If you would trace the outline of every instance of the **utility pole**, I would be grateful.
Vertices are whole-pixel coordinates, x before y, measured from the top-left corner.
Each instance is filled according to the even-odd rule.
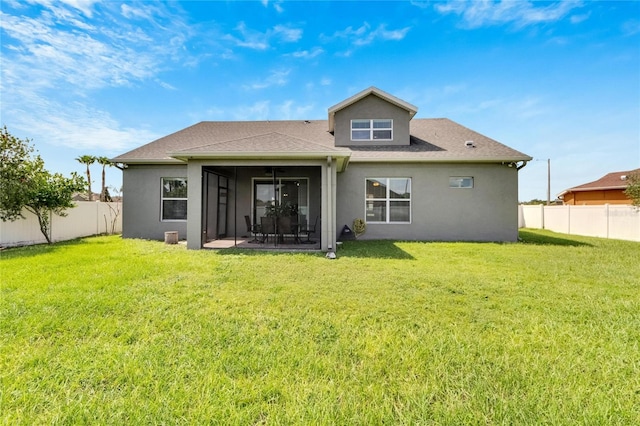
[[[550,158],[548,158],[547,160],[546,158],[547,164],[547,199],[546,204],[548,207],[551,203],[551,179],[550,162]],[[534,161],[545,161],[542,159],[534,159]]]
[[[547,159],[547,206],[551,205],[550,204],[550,196],[551,198],[550,191],[550,183],[551,179],[550,168],[550,159],[551,158]]]

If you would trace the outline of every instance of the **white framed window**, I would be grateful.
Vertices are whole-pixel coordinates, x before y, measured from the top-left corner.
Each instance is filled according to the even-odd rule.
[[[411,223],[411,178],[366,178],[365,201],[365,221],[368,223]]]
[[[169,178],[161,178],[161,221],[187,221],[187,178],[182,178],[173,177]]]
[[[355,119],[351,121],[351,140],[393,140],[393,119]]]
[[[473,177],[465,176],[466,177],[459,176],[449,177],[449,187],[452,188],[473,188],[474,186],[474,179]]]

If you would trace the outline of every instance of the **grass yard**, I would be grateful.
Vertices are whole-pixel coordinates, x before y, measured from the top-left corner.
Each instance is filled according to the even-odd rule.
[[[347,241],[333,262],[320,254],[293,254],[238,251],[188,251],[182,246],[112,237],[97,237],[52,245],[5,250],[0,253],[1,301],[0,335],[1,419],[7,425],[62,424],[414,424],[623,425],[640,424],[640,244],[524,230],[519,244]]]

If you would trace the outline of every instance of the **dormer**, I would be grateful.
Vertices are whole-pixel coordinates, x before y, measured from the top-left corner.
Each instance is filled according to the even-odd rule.
[[[329,131],[334,134],[335,146],[372,146],[395,145],[410,145],[409,121],[414,117],[418,108],[375,87],[371,87],[329,108],[328,113]]]

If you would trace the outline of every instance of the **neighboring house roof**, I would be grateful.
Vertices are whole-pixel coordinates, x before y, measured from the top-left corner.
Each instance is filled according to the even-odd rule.
[[[605,190],[626,189],[628,185],[627,177],[632,174],[640,173],[640,168],[628,171],[622,171],[609,173],[595,181],[587,183],[571,188],[565,190],[558,195],[559,198],[568,193],[584,191]]]
[[[234,158],[241,159],[278,158],[316,158],[330,156],[352,162],[487,162],[502,161],[506,162],[529,161],[531,157],[447,119],[414,119],[410,121],[410,145],[400,146],[379,146],[335,147],[334,135],[327,130],[327,120],[271,121],[209,121],[201,122],[142,146],[112,159],[119,163],[178,163],[189,158]]]
[[[413,118],[417,112],[418,108],[417,107],[402,100],[377,88],[372,86],[329,108],[328,113],[329,131],[333,133],[335,125],[334,121],[335,113],[349,106],[370,95],[374,95],[390,103],[406,110],[409,112],[409,119]]]

